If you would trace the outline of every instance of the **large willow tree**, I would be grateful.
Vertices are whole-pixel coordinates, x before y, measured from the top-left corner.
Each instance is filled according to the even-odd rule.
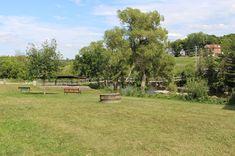
[[[128,40],[132,51],[132,63],[135,67],[139,74],[141,78],[141,88],[143,92],[146,86],[146,82],[151,73],[161,73],[157,70],[163,69],[159,66],[166,65],[166,66],[171,65],[162,61],[163,58],[166,58],[165,49],[165,44],[167,40],[167,33],[166,29],[162,28],[160,24],[165,19],[156,11],[144,13],[137,9],[128,8],[124,10],[118,11],[118,15],[120,20],[123,25],[123,28],[126,29],[127,35]],[[167,56],[166,62],[167,60],[174,61]]]

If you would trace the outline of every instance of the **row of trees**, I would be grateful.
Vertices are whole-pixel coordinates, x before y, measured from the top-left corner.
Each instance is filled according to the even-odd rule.
[[[180,39],[173,41],[169,43],[169,48],[171,48],[172,49],[174,54],[176,57],[180,56],[180,52],[182,49],[185,50],[187,55],[195,55],[195,51],[196,51],[195,47],[199,48],[197,49],[204,48],[205,45],[210,44],[218,44],[222,46],[223,52],[230,51],[231,51],[231,48],[229,44],[230,41],[234,41],[235,37],[235,34],[231,34],[222,36],[220,37],[213,35],[206,34],[202,32],[197,32],[199,33],[192,33],[188,35],[187,36],[185,39]]]
[[[75,57],[74,69],[80,73],[77,74],[91,78],[96,78],[99,82],[99,79],[108,80],[112,80],[114,85],[114,89],[116,89],[119,81],[123,83],[129,79],[130,75],[134,75],[137,83],[143,92],[146,86],[146,82],[151,78],[158,79],[163,78],[169,81],[173,78],[172,72],[174,67],[174,58],[166,53],[167,37],[167,30],[161,27],[161,22],[163,21],[163,17],[156,11],[144,13],[137,9],[128,8],[117,13],[122,25],[121,27],[116,27],[110,30],[107,30],[104,35],[104,39],[101,41],[91,43],[90,45],[81,49],[79,54]]]
[[[40,46],[42,47],[37,47],[33,44],[29,44],[29,46],[27,49],[27,54],[25,57],[24,55],[18,56],[4,56],[0,57],[0,78],[5,79],[3,78],[14,79],[30,80],[37,79],[41,79],[45,81],[46,79],[50,79],[56,76],[59,72],[61,68],[62,63],[62,59],[61,54],[57,51],[57,47],[56,40],[52,39],[51,42],[46,41]]]

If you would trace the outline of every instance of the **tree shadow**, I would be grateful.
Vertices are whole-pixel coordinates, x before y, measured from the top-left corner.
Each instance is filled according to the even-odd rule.
[[[223,107],[223,109],[228,110],[230,110],[235,111],[235,105],[231,105],[227,104]]]
[[[35,92],[28,92],[23,94],[36,95],[43,95],[44,93],[45,92],[37,91],[39,92],[33,91]],[[59,94],[55,92],[46,92],[45,94],[47,95],[54,94]]]

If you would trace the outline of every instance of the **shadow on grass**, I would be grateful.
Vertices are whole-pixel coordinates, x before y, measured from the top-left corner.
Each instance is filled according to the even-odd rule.
[[[235,105],[231,105],[230,103],[230,105],[228,104],[224,106],[226,107],[222,108],[226,110],[231,110],[235,111]]]
[[[43,92],[40,91],[36,92],[26,92],[22,94],[36,95],[42,95],[45,93]],[[59,93],[53,92],[46,92],[45,94],[57,94]]]

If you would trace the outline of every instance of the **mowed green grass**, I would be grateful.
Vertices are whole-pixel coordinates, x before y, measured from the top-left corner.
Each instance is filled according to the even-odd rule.
[[[49,94],[45,95],[37,94],[22,94],[17,91],[17,86],[11,85],[0,85],[0,155],[24,155],[28,156],[39,155],[63,156],[72,155],[125,155],[130,156],[135,155],[139,156],[150,155],[217,155],[235,155],[235,111],[223,109],[223,105],[213,105],[189,103],[178,101],[159,99],[151,99],[124,97],[121,103],[115,104],[103,104],[99,103],[99,91],[88,91],[84,92],[80,95],[64,95],[62,90],[50,90],[50,92],[56,92],[59,94]]]
[[[176,62],[175,69],[175,73],[179,73],[183,72],[184,68],[188,65],[192,65],[195,66],[196,59],[195,57],[191,57],[185,56],[187,57],[175,57],[175,64]]]

